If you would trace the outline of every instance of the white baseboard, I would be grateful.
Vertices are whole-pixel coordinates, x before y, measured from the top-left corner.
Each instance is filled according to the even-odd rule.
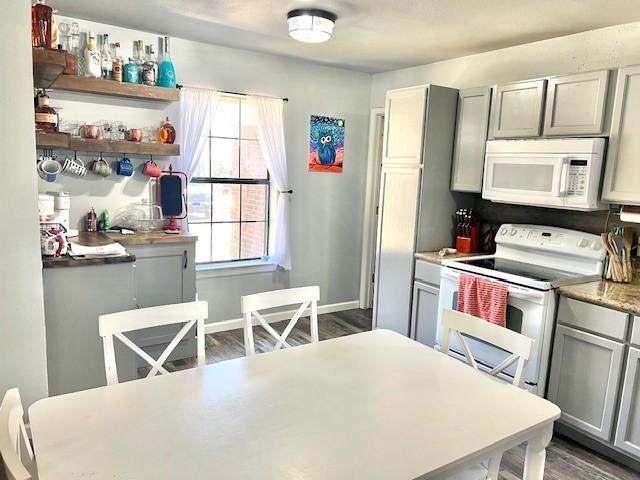
[[[244,322],[244,318],[238,318],[205,324],[205,334],[213,333],[238,329],[243,328]],[[321,305],[318,306],[318,314],[324,314],[347,310],[355,309],[359,308],[359,300]],[[287,311],[270,313],[263,315],[266,321],[270,323],[291,319],[296,310],[289,310]],[[308,308],[302,316],[306,316],[310,314],[310,310]],[[254,325],[258,325],[258,321],[254,318]]]

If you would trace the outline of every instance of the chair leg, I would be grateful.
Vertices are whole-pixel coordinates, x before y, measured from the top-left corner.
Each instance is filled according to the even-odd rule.
[[[490,457],[488,467],[487,480],[498,480],[499,469],[502,457],[502,452],[501,454]]]
[[[319,342],[318,325],[318,307],[317,302],[313,301],[311,304],[310,329],[311,327],[311,342],[315,343]]]
[[[255,348],[254,343],[252,322],[251,313],[245,313],[244,330],[245,354],[247,356],[253,355],[255,352]]]

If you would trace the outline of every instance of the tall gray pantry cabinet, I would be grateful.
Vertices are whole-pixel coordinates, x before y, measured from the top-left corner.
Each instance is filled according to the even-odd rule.
[[[454,89],[432,85],[419,86],[388,91],[386,95],[383,149],[374,289],[374,325],[378,328],[388,328],[404,335],[409,335],[415,251],[435,250],[452,244],[453,237],[451,216],[457,206],[454,197],[449,189],[458,92]]]

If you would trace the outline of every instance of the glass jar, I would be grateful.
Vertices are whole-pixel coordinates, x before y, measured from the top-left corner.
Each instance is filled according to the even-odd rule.
[[[159,130],[159,139],[161,143],[166,144],[174,144],[176,137],[176,132],[174,127],[169,121],[169,117],[166,117],[166,120]]]

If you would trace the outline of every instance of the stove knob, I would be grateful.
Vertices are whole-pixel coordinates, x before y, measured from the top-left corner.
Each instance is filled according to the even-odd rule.
[[[515,236],[517,234],[517,230],[515,228],[510,231],[511,236]]]
[[[584,238],[580,238],[577,243],[578,247],[583,248],[587,247],[589,244],[588,240]]]
[[[500,230],[500,234],[502,235],[506,235],[507,233],[507,228],[503,228]]]
[[[591,244],[591,246],[590,248],[595,251],[600,251],[602,248],[601,244],[599,242],[595,241]]]

